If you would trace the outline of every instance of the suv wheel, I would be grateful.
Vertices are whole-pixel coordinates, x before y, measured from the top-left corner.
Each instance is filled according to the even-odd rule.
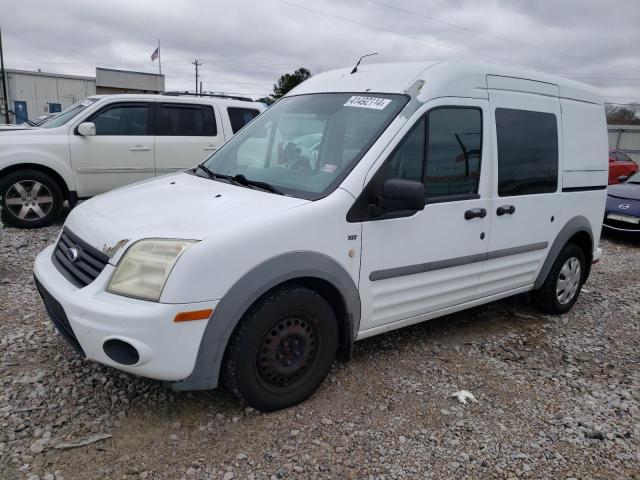
[[[582,250],[574,244],[567,244],[562,249],[540,289],[532,292],[533,301],[537,308],[544,313],[559,315],[568,312],[577,300],[586,275],[586,262]]]
[[[42,172],[35,170],[20,170],[8,174],[0,182],[0,196],[2,200],[2,207],[3,219],[9,224],[23,228],[37,228],[49,225],[57,218],[61,210],[64,199],[61,188],[53,178]]]
[[[245,315],[234,332],[227,348],[222,372],[224,383],[242,402],[261,411],[274,411],[298,404],[310,396],[323,382],[335,357],[338,343],[338,329],[334,312],[330,305],[316,292],[300,286],[290,286],[277,289],[261,298]]]

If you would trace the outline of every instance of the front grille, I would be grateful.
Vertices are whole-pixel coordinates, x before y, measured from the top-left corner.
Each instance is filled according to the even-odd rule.
[[[84,356],[86,356],[76,337],[71,327],[65,312],[61,304],[51,296],[34,276],[34,280],[38,291],[43,300],[47,312],[54,325],[59,332],[77,352]]]
[[[64,228],[60,238],[55,248],[52,256],[52,260],[57,269],[72,283],[77,287],[81,288],[86,286],[95,280],[107,264],[109,257],[84,241],[71,232],[68,228]]]

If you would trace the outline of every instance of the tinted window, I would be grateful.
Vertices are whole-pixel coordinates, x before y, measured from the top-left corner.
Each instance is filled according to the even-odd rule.
[[[477,193],[481,158],[482,124],[481,111],[477,109],[463,108],[438,108],[428,113],[426,168],[424,179],[425,190],[428,197],[470,194]]]
[[[168,136],[213,136],[217,135],[217,130],[212,106],[200,105],[166,104],[160,104],[159,109],[157,131],[157,135]]]
[[[629,161],[628,160],[625,155],[620,152],[615,152],[615,160],[623,162]]]
[[[230,107],[227,109],[232,129],[234,134],[241,129],[248,123],[260,114],[259,110],[244,108]]]
[[[557,188],[558,166],[558,141],[557,122],[555,114],[500,108],[495,111],[498,153],[498,192],[500,196],[522,195],[555,192]]]
[[[100,111],[89,120],[95,124],[96,130],[96,135],[149,135],[149,106],[146,104],[116,104]]]
[[[473,108],[448,108],[436,108],[421,118],[397,148],[385,166],[384,178],[401,178],[419,181],[424,184],[427,198],[431,198],[452,195],[477,194],[481,156],[481,133],[482,127],[481,110]]]

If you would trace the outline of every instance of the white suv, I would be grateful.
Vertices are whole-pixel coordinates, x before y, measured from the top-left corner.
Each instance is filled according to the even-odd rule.
[[[197,168],[89,199],[71,212],[58,241],[38,255],[34,270],[36,283],[53,322],[74,347],[88,358],[134,374],[169,381],[176,390],[216,388],[220,378],[241,399],[260,410],[275,410],[304,400],[321,384],[336,356],[349,357],[354,341],[529,290],[538,308],[555,315],[571,309],[592,266],[600,257],[599,241],[607,186],[607,133],[603,102],[588,86],[551,76],[481,64],[410,64],[368,66],[324,73],[307,80],[266,111]]]
[[[212,153],[236,132],[265,109],[264,104],[227,97],[193,97],[162,95],[112,95],[90,97],[68,108],[38,128],[3,132],[0,136],[0,197],[3,197],[4,215],[6,222],[20,227],[33,228],[48,225],[57,217],[65,199],[72,205],[78,200],[96,195],[127,184],[192,167]]]

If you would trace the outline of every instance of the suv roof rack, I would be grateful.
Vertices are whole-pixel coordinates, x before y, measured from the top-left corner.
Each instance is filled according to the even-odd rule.
[[[221,94],[213,93],[197,93],[186,91],[168,91],[161,94],[167,96],[181,96],[204,97],[222,98],[253,102],[251,98],[239,96],[228,95],[220,93]]]

